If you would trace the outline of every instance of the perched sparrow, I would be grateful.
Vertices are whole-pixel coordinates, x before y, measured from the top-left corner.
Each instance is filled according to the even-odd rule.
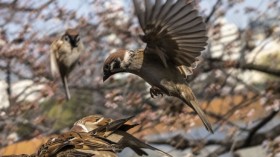
[[[71,98],[69,90],[67,81],[69,74],[74,68],[77,63],[80,56],[84,51],[84,47],[82,42],[80,41],[80,37],[78,31],[75,29],[67,29],[65,33],[61,38],[54,41],[51,45],[50,63],[51,65],[51,72],[54,78],[59,72],[60,74],[65,91],[68,100]]]
[[[112,142],[101,137],[96,136],[89,134],[91,133],[78,132],[70,131],[53,138],[49,139],[45,144],[40,147],[37,153],[37,156],[42,157],[47,157],[56,156],[60,157],[77,156],[82,156],[89,157],[93,156],[100,157],[117,157],[116,153],[114,152],[119,151],[119,149],[116,144]]]
[[[141,9],[141,5],[138,0],[133,0],[137,16],[144,34],[139,37],[147,44],[145,49],[139,49],[135,51],[129,50],[119,50],[116,52],[111,54],[105,61],[103,69],[104,74],[103,79],[104,81],[114,74],[122,72],[127,72],[135,74],[141,77],[151,85],[150,91],[151,97],[156,96],[159,94],[165,94],[179,98],[194,110],[202,120],[207,130],[213,133],[212,127],[204,113],[198,105],[196,98],[186,81],[187,76],[191,70],[193,65],[204,48],[207,44],[206,27],[202,17],[198,16],[198,11],[194,9],[191,1],[187,2],[184,0],[176,0],[175,2],[172,0],[155,0],[155,4],[150,0],[146,0],[144,5],[145,11]]]
[[[125,131],[137,125],[124,124],[132,117],[118,120],[114,120],[97,115],[93,115],[84,118],[76,122],[71,130],[56,137],[51,138],[44,144],[40,147],[35,156],[42,157],[49,157],[54,156],[61,157],[80,156],[89,157],[93,156],[100,157],[117,157],[117,153],[128,147],[132,148],[138,155],[149,155],[140,148],[155,150],[167,156],[171,156],[170,155],[159,150],[142,142]]]
[[[75,123],[71,131],[85,132],[90,133],[98,137],[101,137],[108,140],[113,142],[122,150],[127,147],[131,148],[132,150],[140,156],[144,155],[148,155],[142,148],[156,151],[164,155],[165,156],[170,156],[168,157],[172,156],[168,154],[139,140],[127,132],[130,129],[138,125],[135,125],[125,124],[126,122],[132,118],[132,117],[127,118],[118,120],[114,120],[109,118],[105,118],[99,115],[93,115],[83,118]]]

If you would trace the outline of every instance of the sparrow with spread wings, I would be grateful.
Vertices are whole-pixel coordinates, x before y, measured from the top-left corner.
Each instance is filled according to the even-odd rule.
[[[139,37],[146,43],[146,48],[133,51],[134,50],[118,50],[110,55],[105,61],[103,69],[104,74],[103,79],[104,81],[114,74],[122,72],[128,72],[138,75],[151,85],[150,91],[151,97],[164,94],[176,97],[180,99],[195,111],[201,119],[207,130],[213,133],[212,127],[204,113],[199,106],[196,97],[186,82],[186,78],[195,63],[207,44],[206,27],[202,17],[198,16],[198,11],[193,6],[192,1],[180,0],[172,1],[174,0],[145,0],[144,9],[141,6],[141,0],[133,0],[136,14],[144,34]]]

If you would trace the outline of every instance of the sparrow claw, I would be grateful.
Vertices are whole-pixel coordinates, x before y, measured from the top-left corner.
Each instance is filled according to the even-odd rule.
[[[150,94],[153,99],[155,96],[161,95],[163,98],[163,93],[162,92],[158,87],[152,86],[150,89]]]

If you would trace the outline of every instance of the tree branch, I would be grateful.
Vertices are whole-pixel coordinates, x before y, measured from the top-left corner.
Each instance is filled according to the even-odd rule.
[[[221,1],[222,0],[217,0],[212,9],[209,15],[206,17],[205,22],[208,23],[212,16],[213,16],[217,9],[218,5],[220,5]]]
[[[263,118],[261,122],[251,129],[247,138],[245,142],[244,143],[243,147],[247,145],[250,145],[253,137],[254,137],[258,130],[259,130],[269,122],[276,116],[279,111],[278,109],[278,111],[274,111],[270,113],[267,117]]]
[[[205,66],[204,71],[205,72],[215,69],[233,68],[247,70],[253,70],[261,72],[272,75],[278,77],[280,77],[280,69],[274,69],[268,66],[263,65],[259,65],[251,63],[241,63],[237,61],[231,60],[223,60],[216,58],[208,58],[209,64]]]

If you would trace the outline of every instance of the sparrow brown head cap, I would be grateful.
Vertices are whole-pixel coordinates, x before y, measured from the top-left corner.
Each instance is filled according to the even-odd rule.
[[[105,61],[104,63],[103,70],[103,81],[105,81],[107,79],[112,75],[119,72],[124,72],[124,69],[121,67],[121,63],[124,59],[124,55],[125,57],[126,50],[117,50],[117,51],[111,54],[110,55]]]
[[[127,50],[121,49],[118,50],[110,55],[109,56],[106,60],[105,59],[104,65],[110,64],[112,61],[118,58],[121,60],[125,59],[124,58],[124,55],[126,51]]]
[[[72,28],[68,28],[70,29],[67,29],[65,34],[69,35],[70,36],[77,36],[79,33],[78,29]]]

